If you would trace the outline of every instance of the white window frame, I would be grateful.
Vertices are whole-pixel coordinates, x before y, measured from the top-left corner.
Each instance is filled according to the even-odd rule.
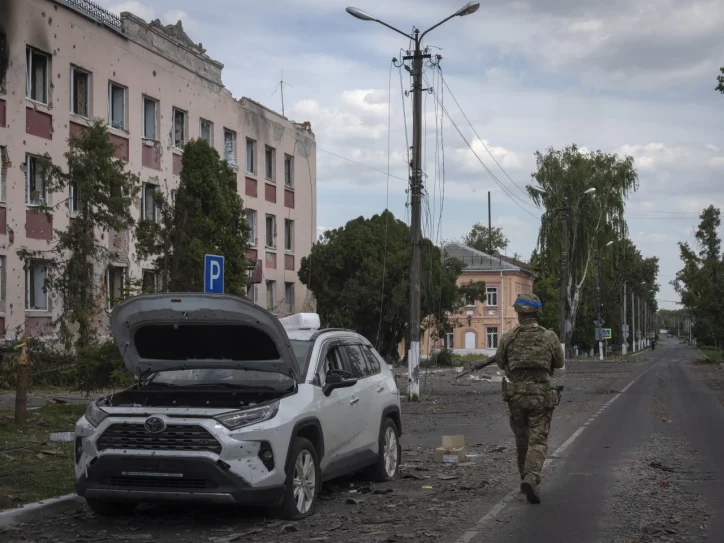
[[[91,119],[91,109],[92,85],[91,81],[92,73],[75,65],[71,65],[70,97],[70,110],[73,115],[87,119]],[[87,77],[87,85],[86,108],[87,114],[84,115],[75,111],[76,104],[75,87],[75,81],[77,72],[83,74]]]
[[[47,263],[41,260],[31,260],[25,269],[25,281],[26,285],[25,302],[25,310],[28,311],[45,313],[50,312],[50,296],[45,286],[47,279]],[[37,266],[44,268],[45,277],[41,289],[45,297],[45,307],[31,307],[31,290],[32,276],[34,273],[34,268]]]
[[[80,209],[80,202],[77,196],[77,188],[74,183],[69,183],[69,188],[68,209],[71,214],[75,214],[79,213]]]
[[[290,219],[284,219],[284,251],[290,253],[294,252],[294,221]]]
[[[39,49],[30,46],[26,46],[26,98],[34,102],[45,105],[50,105],[50,77],[52,73],[51,62],[51,55]],[[45,84],[44,95],[45,101],[32,98],[33,68],[33,55],[35,54],[45,56],[46,60],[45,75]]]
[[[444,346],[448,349],[454,349],[454,332],[445,332],[444,337]]]
[[[237,135],[235,131],[225,128],[224,129],[224,158],[229,165],[235,168],[238,167],[237,160]],[[231,145],[227,145],[227,136],[230,136],[231,140],[230,141]]]
[[[498,307],[498,287],[486,287],[486,305],[489,307]],[[494,298],[494,303],[490,301]]]
[[[47,189],[45,179],[40,179],[42,186],[42,191],[41,200],[39,203],[31,201],[30,186],[31,175],[37,167],[37,165],[31,168],[31,163],[37,161],[40,157],[30,154],[26,154],[25,170],[26,184],[25,196],[26,206],[31,207],[39,207],[47,204]]]
[[[276,182],[276,149],[270,146],[265,145],[265,156],[264,154],[265,162],[265,179],[272,182]],[[269,164],[268,157],[269,152],[271,155],[271,160]]]
[[[5,307],[6,293],[5,289],[6,285],[6,255],[0,255],[0,313],[5,313]]]
[[[285,180],[284,178],[285,187],[290,188],[294,188],[294,157],[291,155],[285,154],[284,159],[284,170]],[[286,165],[289,164],[289,167]]]
[[[141,288],[144,289],[146,285],[145,280],[146,275],[148,274],[153,276],[153,292],[160,292],[160,275],[157,271],[148,269],[143,269],[142,272],[141,284]]]
[[[258,294],[257,290],[257,286],[256,284],[252,284],[248,290],[247,295],[247,299],[256,304],[258,296],[256,295]]]
[[[159,109],[160,101],[147,95],[142,95],[142,119],[143,139],[156,142],[160,141],[159,136],[159,125],[158,119],[160,107]],[[147,115],[146,110],[146,102],[150,102],[154,104],[153,128],[154,132],[153,137],[149,137],[146,131],[146,120]]]
[[[113,295],[111,281],[111,273],[118,270],[121,270],[121,276],[120,293],[121,295],[126,285],[127,273],[127,268],[119,266],[109,265],[106,270],[105,278],[107,310],[112,310],[115,305],[113,302]]]
[[[126,130],[127,93],[128,89],[124,86],[109,80],[108,91],[108,123],[110,127],[120,130]],[[123,123],[119,126],[113,122],[114,103],[113,100],[113,91],[114,87],[123,91],[122,110],[121,118]]]
[[[486,329],[486,345],[487,349],[497,349],[499,342],[499,332],[497,326],[487,326]]]
[[[141,220],[150,220],[154,222],[158,222],[159,218],[158,207],[154,199],[153,206],[152,217],[147,217],[146,202],[147,196],[146,192],[149,187],[154,187],[150,190],[160,195],[160,188],[158,185],[151,183],[143,183],[141,189]]]
[[[246,172],[253,175],[257,174],[256,169],[257,165],[256,163],[257,145],[257,141],[250,138],[246,138],[246,153],[245,164]],[[251,154],[249,151],[249,147],[251,143]]]
[[[188,139],[188,112],[180,108],[174,107],[172,109],[172,116],[171,120],[172,122],[171,139],[172,147],[179,149],[183,149],[184,146]],[[176,141],[176,114],[177,112],[182,114],[183,118],[183,128],[181,137],[183,137],[181,141]]]
[[[267,280],[265,286],[265,306],[268,311],[273,311],[275,307],[276,299],[276,280]],[[271,285],[271,301],[269,297],[270,290]]]
[[[257,231],[257,225],[258,215],[256,210],[246,208],[246,220],[248,225],[250,229],[249,236],[249,241],[250,245],[255,246],[258,244]]]
[[[277,229],[276,216],[272,214],[265,214],[265,247],[271,249],[276,249]],[[272,229],[269,228],[269,221],[270,217],[272,220]],[[273,244],[269,244],[270,238]]]
[[[211,146],[213,147],[214,137],[214,123],[208,119],[200,118],[199,125],[199,138],[207,142]],[[205,122],[209,125],[209,138],[207,141],[203,136],[203,128]]]
[[[6,200],[8,159],[7,156],[7,148],[4,146],[0,146],[0,202],[5,202]]]
[[[285,287],[285,313],[288,315],[292,315],[294,312],[294,282],[285,282],[284,289]],[[291,292],[291,295],[288,293]]]

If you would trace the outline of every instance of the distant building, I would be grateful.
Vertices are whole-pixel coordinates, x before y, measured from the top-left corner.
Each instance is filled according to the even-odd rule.
[[[157,217],[149,191],[158,190],[172,200],[179,183],[184,143],[198,137],[212,144],[237,172],[237,182],[251,228],[249,258],[262,260],[263,277],[250,293],[251,299],[282,315],[301,310],[308,293],[296,276],[301,258],[308,255],[316,236],[316,142],[309,123],[298,124],[248,98],[235,99],[222,83],[222,66],[186,35],[181,24],[163,26],[158,20],[148,23],[129,13],[113,15],[88,0],[1,0],[0,5],[0,153],[3,159],[0,177],[0,334],[14,335],[16,330],[32,335],[50,335],[62,302],[43,290],[45,270],[42,260],[25,267],[17,255],[17,249],[48,250],[56,230],[65,230],[79,203],[73,194],[48,194],[35,168],[37,157],[47,154],[54,163],[63,165],[68,137],[78,133],[96,117],[108,122],[112,142],[118,146],[117,157],[125,160],[144,184],[133,212],[138,219]],[[118,257],[112,261],[95,263],[94,280],[102,296],[113,300],[131,276],[153,285],[157,280],[148,263],[136,259],[133,236],[128,232],[114,232],[104,238]],[[36,210],[42,202],[58,206],[50,218]]]

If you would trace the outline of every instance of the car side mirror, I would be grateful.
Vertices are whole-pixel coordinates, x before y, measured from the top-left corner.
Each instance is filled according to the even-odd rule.
[[[357,380],[352,373],[346,370],[333,369],[327,373],[323,390],[324,396],[329,396],[333,390],[340,388],[347,388],[353,386],[357,383]]]

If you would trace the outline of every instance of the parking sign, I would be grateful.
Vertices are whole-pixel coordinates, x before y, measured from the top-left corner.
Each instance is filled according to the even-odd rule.
[[[206,254],[204,261],[204,293],[211,293],[222,294],[224,291],[224,256],[210,255]]]

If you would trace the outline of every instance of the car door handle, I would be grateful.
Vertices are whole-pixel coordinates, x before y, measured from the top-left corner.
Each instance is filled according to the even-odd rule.
[[[353,405],[359,402],[359,398],[353,398],[350,402],[351,405]]]
[[[377,388],[377,392],[380,393],[384,392],[385,388],[384,386],[379,386],[381,387]]]

